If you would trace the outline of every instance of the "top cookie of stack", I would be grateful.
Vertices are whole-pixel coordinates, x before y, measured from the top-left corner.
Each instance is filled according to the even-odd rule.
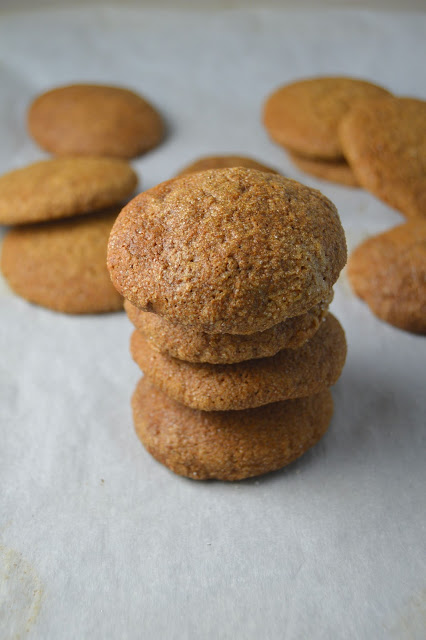
[[[181,325],[209,333],[249,334],[266,330],[288,318],[304,314],[327,298],[346,260],[346,248],[344,235],[335,206],[321,193],[278,175],[240,168],[200,172],[165,182],[135,198],[123,209],[114,226],[109,242],[108,263],[113,283],[123,296],[140,309],[153,312]]]

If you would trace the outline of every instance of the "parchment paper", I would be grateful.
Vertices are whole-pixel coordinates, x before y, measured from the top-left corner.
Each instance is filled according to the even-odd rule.
[[[92,638],[207,639],[422,639],[426,638],[425,470],[425,340],[383,324],[352,294],[343,273],[331,307],[346,329],[350,352],[344,374],[334,389],[335,413],[329,433],[311,452],[282,472],[237,484],[198,483],[177,477],[155,462],[143,449],[133,432],[129,399],[140,373],[127,352],[131,327],[124,314],[83,317],[64,316],[27,304],[1,285],[0,351],[1,431],[0,464],[0,638],[62,639]],[[426,15],[367,11],[285,11],[171,12],[99,8],[0,15],[0,171],[5,171],[44,157],[25,133],[25,111],[32,96],[52,86],[80,81],[112,83],[132,87],[149,97],[167,117],[170,135],[163,145],[134,163],[145,189],[170,176],[201,153],[247,153],[321,190],[338,205],[350,248],[371,234],[403,222],[403,218],[367,193],[315,180],[294,169],[283,152],[269,141],[259,119],[264,97],[278,85],[303,76],[345,73],[379,82],[399,94],[426,97]]]

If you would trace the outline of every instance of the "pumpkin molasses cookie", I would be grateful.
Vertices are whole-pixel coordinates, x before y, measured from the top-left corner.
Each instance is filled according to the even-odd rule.
[[[290,159],[301,171],[321,179],[351,187],[358,187],[359,184],[352,169],[346,161],[342,160],[338,161],[330,160],[321,160],[304,156],[289,151]]]
[[[30,107],[28,115],[28,127],[31,134],[40,146],[50,152],[60,155],[95,155],[125,158],[131,158],[139,155],[158,145],[164,135],[164,124],[160,115],[152,105],[136,93],[122,88],[98,85],[78,84],[53,89],[37,97]]]
[[[352,252],[348,265],[348,278],[356,294],[366,302],[377,317],[401,329],[415,333],[426,334],[426,220],[418,219],[408,222],[379,235],[369,238]]]
[[[244,157],[229,155],[223,156],[207,156],[200,158],[187,166],[175,175],[179,176],[211,169],[217,169],[241,167],[272,173],[279,174],[279,172],[258,162],[255,160],[248,157]]]
[[[170,321],[156,314],[142,311],[126,300],[125,309],[130,320],[156,350],[182,360],[193,362],[206,362],[216,364],[228,364],[275,355],[279,351],[285,348],[297,349],[313,336],[318,329],[322,320],[327,314],[332,295],[328,299],[314,307],[305,314],[288,319],[264,331],[247,335],[225,334],[211,334],[194,330]]]
[[[185,326],[211,333],[248,334],[268,329],[290,317],[303,314],[326,298],[346,261],[346,246],[344,233],[335,206],[318,191],[278,175],[242,168],[232,168],[191,174],[165,182],[137,196],[123,209],[114,226],[109,240],[108,263],[113,283],[123,296],[142,310],[153,311]]]
[[[271,95],[265,103],[263,117],[264,124],[271,138],[280,145],[298,154],[325,159],[343,159],[343,153],[338,134],[338,126],[341,119],[345,114],[358,100],[368,97],[377,97],[391,95],[383,88],[362,80],[346,77],[317,77],[298,81],[280,88]]]
[[[77,157],[68,157],[42,161],[10,172],[0,177],[0,224],[14,225],[61,218],[84,214],[120,203],[132,194],[137,184],[137,176],[130,166],[122,160],[96,157],[89,158]]]
[[[244,409],[298,397],[303,397],[317,393],[333,385],[340,376],[346,357],[346,344],[344,332],[336,318],[329,314],[313,338],[297,350],[286,349],[278,352],[275,356],[232,364],[215,365],[185,362],[160,353],[153,349],[140,332],[136,331],[132,335],[130,348],[132,356],[148,378],[159,388],[176,400],[192,408],[208,411]]]
[[[54,310],[69,313],[93,313],[113,311],[123,308],[123,300],[111,283],[106,265],[106,254],[108,237],[118,211],[95,214],[81,218],[26,226],[11,230],[4,238],[1,256],[1,270],[12,289],[19,295],[31,302]]]
[[[345,154],[360,184],[379,198],[408,217],[426,217],[426,101],[409,98],[390,98],[378,100],[370,100],[362,102],[352,109],[341,122],[340,137]]]
[[[329,389],[309,397],[270,404],[260,408],[238,411],[220,411],[208,412],[192,410],[173,400],[149,383],[146,379],[141,379],[133,395],[132,403],[135,428],[138,436],[149,453],[156,459],[177,474],[199,480],[214,479],[233,481],[259,475],[279,469],[300,457],[322,437],[328,428],[333,412],[332,398]]]

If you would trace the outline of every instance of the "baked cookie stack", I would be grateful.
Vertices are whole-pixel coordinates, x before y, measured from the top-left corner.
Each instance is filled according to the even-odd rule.
[[[346,77],[332,76],[303,79],[281,87],[274,91],[265,102],[263,112],[263,122],[272,140],[287,150],[293,163],[304,172],[326,180],[353,187],[359,185],[358,177],[349,164],[339,136],[339,126],[344,116],[358,103],[367,99],[380,99],[391,96],[386,89],[361,79]]]
[[[85,157],[73,156],[42,161],[0,176],[0,224],[14,225],[4,237],[0,261],[2,273],[14,292],[31,302],[56,311],[76,314],[108,312],[123,309],[123,300],[111,284],[105,264],[108,236],[122,203],[132,195],[137,183],[137,176],[128,163],[117,158]]]
[[[106,266],[106,245],[113,223],[122,206],[133,194],[138,181],[136,174],[126,160],[146,152],[159,144],[164,137],[165,127],[161,115],[145,98],[124,88],[99,85],[77,84],[57,88],[40,95],[31,104],[28,113],[28,130],[35,141],[44,149],[60,157],[42,161],[0,176],[0,225],[13,225],[13,229],[6,234],[0,259],[2,272],[14,292],[31,302],[56,311],[75,314],[108,312],[123,309],[123,300],[111,283]]]
[[[108,265],[113,283],[126,300],[126,310],[136,329],[131,340],[131,354],[145,374],[137,387],[132,400],[136,430],[144,446],[158,460],[177,473],[196,479],[238,480],[278,469],[297,458],[322,437],[332,417],[332,401],[329,388],[337,381],[345,361],[346,345],[343,329],[328,311],[333,286],[346,261],[345,237],[334,205],[319,192],[275,174],[240,168],[199,172],[171,180],[137,196],[124,208],[114,224],[108,246]]]

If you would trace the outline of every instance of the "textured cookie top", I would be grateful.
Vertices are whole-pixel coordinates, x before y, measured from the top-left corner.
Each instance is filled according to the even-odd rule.
[[[144,310],[153,311],[179,323],[213,333],[222,332],[244,334],[265,330],[289,317],[302,314],[327,297],[346,260],[345,238],[335,206],[319,192],[277,175],[241,168],[234,168],[193,174],[169,181],[139,195],[123,209],[114,226],[109,242],[108,263],[113,282],[119,291],[135,305]]]
[[[144,378],[138,384],[132,398],[132,406],[136,433],[148,451],[160,462],[178,474],[199,480],[215,478],[228,481],[233,481],[266,473],[281,468],[299,457],[319,440],[329,425],[333,408],[331,393],[327,390],[319,394],[306,398],[271,404],[260,408],[233,412],[213,412],[195,411],[176,402],[157,389]]]
[[[279,172],[267,166],[262,164],[251,158],[247,157],[228,155],[223,156],[207,156],[200,158],[187,166],[178,173],[177,176],[185,175],[189,173],[193,173],[213,169],[217,169],[241,167],[278,174]]]
[[[385,89],[365,81],[347,77],[318,77],[298,81],[280,88],[270,95],[265,104],[263,116],[264,124],[271,138],[279,144],[297,153],[309,156],[323,158],[343,158],[343,153],[338,134],[338,125],[343,115],[359,100],[365,98],[372,98],[390,95]]]
[[[28,114],[28,127],[32,136],[42,148],[59,155],[98,155],[127,158],[134,157],[156,146],[164,136],[164,126],[161,116],[149,102],[132,91],[122,88],[98,85],[78,84],[53,89],[36,98],[30,107]]]
[[[146,376],[157,386],[174,399],[192,408],[208,411],[235,410],[250,408],[298,397],[305,397],[319,392],[333,385],[339,379],[346,357],[346,344],[344,332],[340,324],[334,316],[328,314],[315,335],[298,350],[285,349],[271,357],[241,362],[234,364],[213,364],[185,362],[155,351],[139,331],[133,332],[131,340],[131,354]]]
[[[93,157],[68,157],[42,161],[7,173],[0,177],[0,224],[22,224],[72,216],[98,210],[120,203],[132,194],[137,184],[137,176],[130,166],[122,160]]]
[[[348,276],[351,284],[358,296],[365,300],[378,317],[393,325],[411,332],[426,334],[426,220],[419,218],[368,239],[352,252],[348,265]]]
[[[315,334],[319,327],[323,318],[327,315],[332,296],[314,307],[305,314],[289,318],[265,331],[244,335],[221,333],[213,334],[195,330],[170,321],[154,313],[146,312],[139,309],[126,300],[125,309],[129,318],[136,328],[141,331],[152,347],[163,353],[185,361],[194,362],[207,362],[215,364],[226,364],[275,355],[279,351],[286,348],[296,349],[300,347]]]
[[[111,283],[106,265],[106,254],[108,237],[118,211],[95,214],[81,218],[30,225],[13,229],[5,236],[0,260],[2,272],[12,289],[19,295],[33,303],[58,311],[69,313],[94,313],[112,311],[123,308],[123,300]]]
[[[410,98],[391,98],[385,99],[364,101],[351,110],[341,122],[340,131],[341,142],[345,153],[361,185],[391,206],[402,212],[406,217],[426,216],[426,101]]]

